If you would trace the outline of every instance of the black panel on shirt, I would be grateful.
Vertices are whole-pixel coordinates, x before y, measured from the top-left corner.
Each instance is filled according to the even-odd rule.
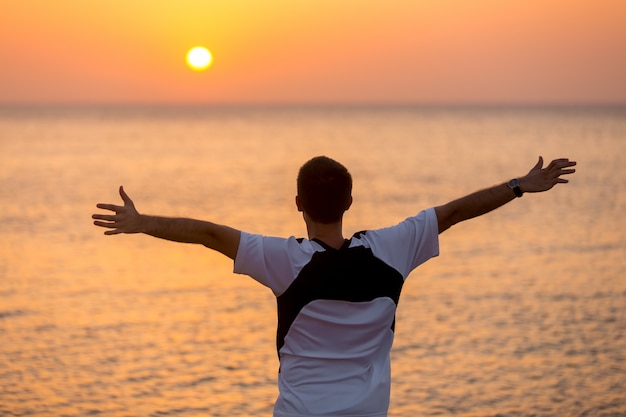
[[[315,300],[335,300],[353,302],[368,302],[381,297],[388,297],[398,304],[403,282],[403,276],[399,272],[373,255],[371,249],[361,246],[349,248],[349,240],[338,250],[332,248],[320,241],[315,240],[327,250],[315,253],[286,291],[277,298],[278,310],[277,351],[284,345],[284,340],[293,322],[303,307]]]

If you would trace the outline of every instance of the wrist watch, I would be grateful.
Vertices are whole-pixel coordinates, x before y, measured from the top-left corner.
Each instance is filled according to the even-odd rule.
[[[522,197],[523,193],[519,186],[519,179],[515,178],[509,181],[507,185],[511,190],[515,193],[516,197]]]

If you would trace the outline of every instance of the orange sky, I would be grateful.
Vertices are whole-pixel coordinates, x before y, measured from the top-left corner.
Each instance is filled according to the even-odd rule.
[[[0,34],[0,103],[273,103],[541,103],[626,102],[626,0],[407,0],[401,1],[357,0],[110,0],[97,2],[81,0],[2,0]],[[201,43],[214,53],[214,65],[206,72],[193,72],[186,67],[184,58],[188,48]]]

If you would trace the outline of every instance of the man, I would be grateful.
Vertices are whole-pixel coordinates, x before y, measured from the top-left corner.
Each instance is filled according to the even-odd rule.
[[[94,214],[95,225],[110,229],[104,234],[141,233],[173,241],[203,244],[233,259],[235,272],[249,275],[272,290],[277,298],[278,314],[277,349],[280,363],[279,378],[279,395],[274,408],[274,416],[387,416],[390,392],[390,351],[393,340],[396,308],[404,280],[418,265],[439,254],[438,235],[457,223],[487,213],[527,193],[547,191],[557,184],[569,182],[561,176],[573,173],[575,162],[567,159],[555,159],[545,169],[541,157],[527,175],[474,193],[446,204],[425,210],[392,227],[355,233],[349,240],[344,238],[342,228],[343,213],[352,205],[352,179],[347,169],[336,161],[323,156],[311,159],[301,167],[297,180],[296,206],[303,214],[309,239],[267,237],[243,232],[229,227],[199,220],[140,215],[121,186],[119,191],[125,205],[97,204],[98,209],[112,210],[115,214]]]

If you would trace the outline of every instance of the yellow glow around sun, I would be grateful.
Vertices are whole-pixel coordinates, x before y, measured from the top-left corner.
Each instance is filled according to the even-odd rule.
[[[190,49],[187,54],[186,59],[188,66],[193,70],[198,71],[202,71],[207,69],[211,65],[213,61],[213,57],[210,51],[204,47],[200,46],[195,47]]]

